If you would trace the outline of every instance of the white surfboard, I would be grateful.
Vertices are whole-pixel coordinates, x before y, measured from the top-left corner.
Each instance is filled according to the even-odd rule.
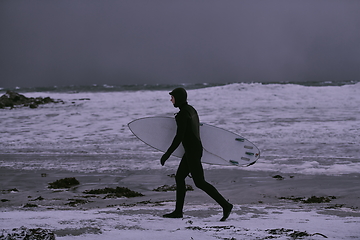
[[[202,162],[210,164],[223,165],[249,166],[255,163],[260,156],[260,151],[255,145],[246,139],[239,135],[223,129],[207,124],[202,123],[200,126],[200,135],[204,150],[203,153]],[[166,152],[173,140],[176,133],[176,122],[174,118],[166,117],[147,117],[134,120],[127,125],[135,136],[148,145],[162,152]],[[184,149],[181,144],[174,152],[172,155],[181,158],[184,153]]]

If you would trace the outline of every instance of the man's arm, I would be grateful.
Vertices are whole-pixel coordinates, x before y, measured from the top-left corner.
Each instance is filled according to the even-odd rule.
[[[164,155],[162,156],[161,161],[161,165],[164,165],[165,162],[170,156],[178,147],[182,141],[184,137],[187,125],[186,117],[184,114],[180,114],[180,113],[176,116],[177,130],[177,131],[172,143]]]

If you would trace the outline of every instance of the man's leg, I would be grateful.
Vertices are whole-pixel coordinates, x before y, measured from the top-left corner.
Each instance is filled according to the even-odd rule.
[[[183,216],[183,209],[186,192],[186,185],[185,180],[189,173],[189,169],[187,163],[185,155],[184,155],[180,163],[175,177],[176,183],[176,206],[175,211],[169,214],[162,215],[164,216],[162,217],[171,218],[182,218]]]
[[[218,191],[216,188],[205,180],[204,173],[202,165],[200,161],[195,161],[191,162],[191,169],[190,171],[192,175],[193,179],[194,182],[196,186],[205,192],[219,204],[223,209],[223,216],[220,221],[224,221],[228,218],[233,207],[233,205],[228,202]]]

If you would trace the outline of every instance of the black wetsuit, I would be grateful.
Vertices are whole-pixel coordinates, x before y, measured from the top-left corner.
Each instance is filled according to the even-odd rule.
[[[176,135],[171,145],[166,153],[169,157],[181,143],[184,147],[185,153],[181,160],[175,177],[177,186],[176,197],[176,207],[175,212],[182,213],[186,191],[185,179],[190,173],[196,186],[204,191],[220,205],[224,208],[229,205],[228,201],[220,194],[214,186],[205,181],[203,168],[201,162],[203,150],[199,132],[199,118],[196,110],[185,102],[179,106],[180,110],[176,116],[177,130]]]

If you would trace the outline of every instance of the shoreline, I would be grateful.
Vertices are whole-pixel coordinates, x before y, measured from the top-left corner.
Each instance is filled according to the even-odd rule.
[[[0,216],[0,230],[6,231],[23,226],[30,228],[39,227],[49,229],[56,234],[56,239],[71,240],[84,240],[104,238],[109,239],[119,239],[119,233],[125,239],[261,239],[288,239],[295,234],[303,234],[301,239],[325,239],[357,239],[360,233],[357,227],[360,223],[360,195],[359,176],[355,174],[335,176],[290,174],[279,174],[272,172],[254,172],[238,169],[205,169],[206,180],[215,186],[224,197],[234,204],[234,209],[226,222],[219,222],[223,211],[210,197],[194,186],[192,179],[187,178],[187,183],[193,187],[194,191],[188,191],[186,195],[183,219],[163,219],[162,215],[173,210],[175,205],[175,191],[160,192],[152,190],[167,185],[172,186],[175,182],[173,175],[176,169],[144,170],[123,172],[119,175],[112,173],[84,173],[50,170],[18,170],[1,167],[0,172]],[[105,194],[83,194],[85,190],[111,188],[125,187],[145,195],[140,197],[126,198],[104,198]],[[68,189],[49,189],[48,184],[57,180],[76,177],[80,184]],[[306,203],[312,196],[316,196],[320,203]]]
[[[151,200],[156,201],[175,201],[175,191],[160,192],[153,190],[166,185],[171,186],[175,184],[173,175],[177,169],[143,170],[123,172],[119,175],[112,173],[82,173],[66,171],[46,170],[18,170],[1,167],[0,171],[1,209],[20,208],[28,203],[38,203],[40,208],[57,207],[61,208],[70,198],[89,199],[88,203],[80,204],[69,209],[88,209],[120,204],[141,202]],[[323,175],[279,174],[271,172],[255,172],[238,169],[207,169],[205,173],[206,180],[215,186],[223,196],[235,204],[280,204],[287,201],[292,202],[314,196],[319,197],[329,197],[331,201],[318,204],[341,206],[356,210],[360,209],[360,195],[359,174],[332,176]],[[106,188],[126,187],[132,190],[144,194],[142,197],[129,198],[103,199],[101,195],[86,195],[82,192],[88,190]],[[212,199],[194,186],[192,180],[189,176],[186,180],[187,184],[192,186],[194,190],[187,193],[186,202],[214,203]],[[57,180],[74,177],[81,183],[68,189],[48,189],[48,184]],[[12,192],[11,189],[18,189]]]

